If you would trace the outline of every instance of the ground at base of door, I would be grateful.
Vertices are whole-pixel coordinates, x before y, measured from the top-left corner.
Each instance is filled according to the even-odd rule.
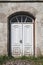
[[[14,61],[8,61],[5,63],[1,65],[42,65],[43,65],[43,64],[40,63],[42,62],[38,61],[39,62],[35,61],[25,60],[14,60],[16,61],[12,60]]]

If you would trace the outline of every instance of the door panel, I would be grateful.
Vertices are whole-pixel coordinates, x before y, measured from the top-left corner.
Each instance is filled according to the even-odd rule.
[[[22,54],[22,45],[20,41],[21,39],[22,41],[22,24],[13,24],[15,23],[11,24],[11,50],[12,56],[21,56]]]
[[[27,56],[32,55],[33,55],[33,24],[23,24],[23,54]]]

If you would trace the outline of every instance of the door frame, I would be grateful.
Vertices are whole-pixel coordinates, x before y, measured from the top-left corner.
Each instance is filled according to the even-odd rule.
[[[11,20],[12,15],[14,16],[14,14],[11,15],[9,16],[8,19],[8,29],[7,40],[7,46],[8,56],[12,56],[11,51],[11,23],[10,18]],[[33,21],[28,23],[32,23],[33,25],[33,56],[35,56],[35,17],[33,15]],[[21,12],[17,13],[19,12],[16,13],[20,14],[21,14]],[[23,13],[27,13],[27,14],[29,13],[25,12]],[[16,15],[17,15],[17,14],[16,14]]]

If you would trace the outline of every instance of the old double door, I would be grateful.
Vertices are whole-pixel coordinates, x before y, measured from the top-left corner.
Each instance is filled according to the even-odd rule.
[[[11,26],[11,50],[12,56],[16,56],[14,57],[19,56],[24,56],[25,55],[26,56],[33,55],[33,24],[29,23],[12,23]]]

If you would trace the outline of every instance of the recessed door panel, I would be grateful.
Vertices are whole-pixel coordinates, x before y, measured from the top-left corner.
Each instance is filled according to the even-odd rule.
[[[33,55],[33,24],[23,24],[23,51],[24,49],[23,54],[27,56],[32,55]]]
[[[22,54],[22,45],[20,41],[21,39],[22,41],[22,24],[11,24],[11,52],[13,56],[21,56]]]

